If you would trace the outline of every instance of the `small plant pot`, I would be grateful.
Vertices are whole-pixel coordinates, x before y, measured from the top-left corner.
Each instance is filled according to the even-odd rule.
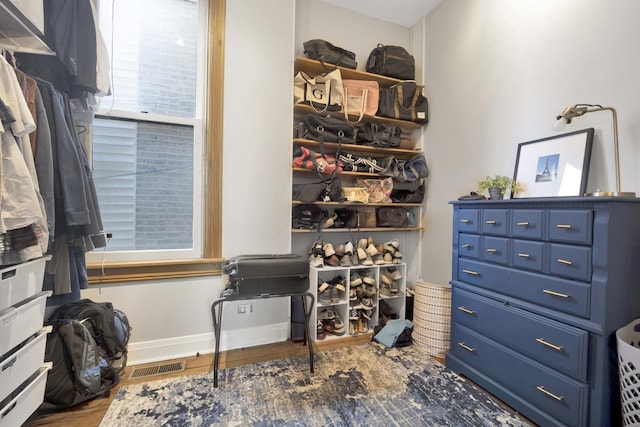
[[[489,187],[488,190],[490,198],[490,199],[495,200],[500,200],[504,199],[504,194],[501,190],[500,188],[494,187]]]

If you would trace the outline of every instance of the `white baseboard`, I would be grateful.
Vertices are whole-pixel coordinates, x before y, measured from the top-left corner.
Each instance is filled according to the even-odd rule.
[[[127,366],[137,365],[193,356],[213,353],[215,348],[214,332],[209,333],[143,342],[129,342]],[[224,351],[234,349],[281,342],[287,340],[290,335],[290,322],[281,323],[242,329],[223,330],[221,334],[220,351]]]

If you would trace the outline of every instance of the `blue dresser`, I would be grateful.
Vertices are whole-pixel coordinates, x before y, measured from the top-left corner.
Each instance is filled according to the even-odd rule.
[[[453,202],[452,318],[451,349],[446,356],[446,365],[454,371],[467,377],[539,425],[602,426],[621,426],[615,331],[640,316],[640,198],[573,197]]]

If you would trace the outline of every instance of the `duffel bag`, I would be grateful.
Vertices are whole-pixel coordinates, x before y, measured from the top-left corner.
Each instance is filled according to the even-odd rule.
[[[328,116],[326,117],[310,114],[303,116],[302,125],[302,138],[325,142],[329,142],[347,144],[355,144],[355,138],[356,130],[352,125],[340,119]]]
[[[388,88],[380,88],[379,106],[377,114],[379,116],[415,122],[421,124],[426,124],[428,121],[428,100],[422,93],[422,88],[417,85],[415,81],[407,81],[398,83]]]
[[[415,58],[407,52],[403,47],[397,46],[387,46],[379,44],[371,52],[368,58],[365,71],[403,80],[415,80]]]
[[[357,65],[356,58],[356,54],[352,52],[332,44],[327,41],[320,39],[314,39],[303,42],[304,52],[308,58],[322,62],[336,65],[352,69],[356,69]]]

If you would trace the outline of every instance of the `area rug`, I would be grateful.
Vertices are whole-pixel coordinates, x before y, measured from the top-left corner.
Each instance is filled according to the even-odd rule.
[[[101,422],[101,427],[144,426],[446,426],[522,426],[529,425],[492,400],[485,392],[432,359],[417,347],[387,348],[376,343],[360,345],[315,353],[315,372],[310,374],[308,355],[220,370],[218,389],[213,387],[212,373],[156,381],[121,387]]]

